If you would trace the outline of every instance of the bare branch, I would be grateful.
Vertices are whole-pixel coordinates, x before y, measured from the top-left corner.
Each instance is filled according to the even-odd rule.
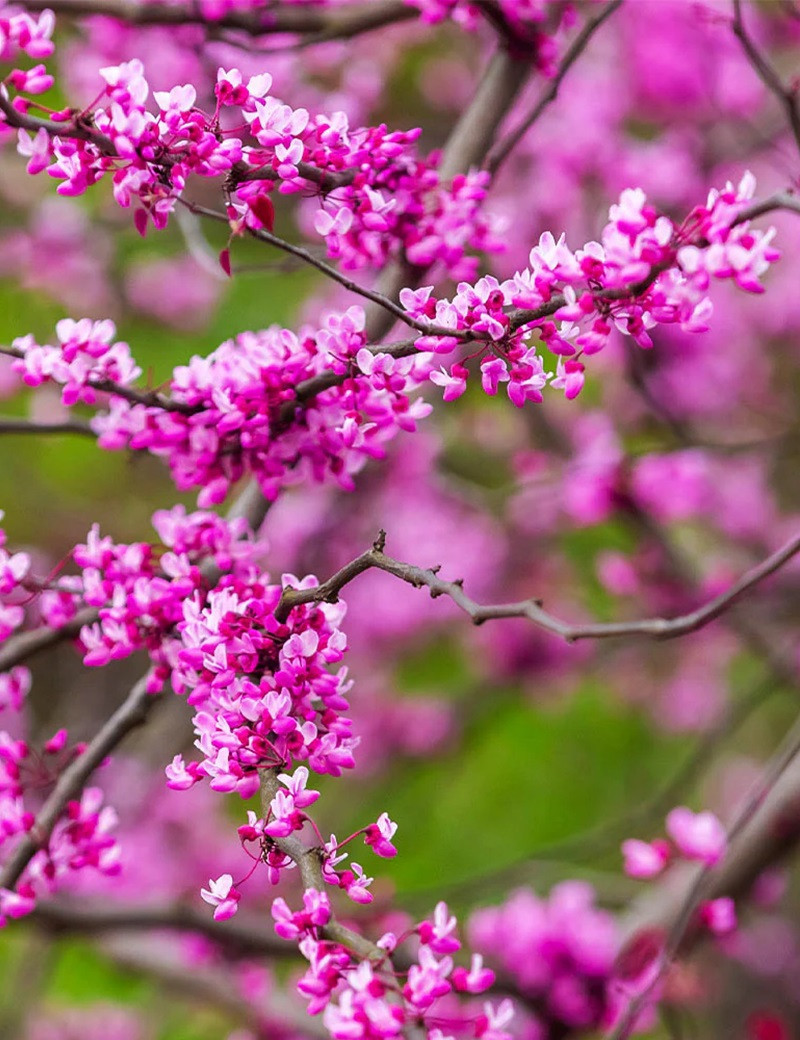
[[[468,339],[468,333],[462,330],[451,330],[414,318],[399,305],[384,295],[360,285],[323,260],[307,249],[289,242],[264,229],[248,228],[247,232],[253,237],[304,261],[353,293],[361,296],[389,313],[395,318],[420,332],[435,335],[448,336],[464,340]],[[181,199],[180,201],[192,212],[229,225],[228,217],[223,213]]]
[[[285,588],[275,612],[276,618],[283,623],[294,607],[308,603],[335,602],[342,589],[361,573],[371,569],[387,572],[418,588],[427,586],[432,597],[447,596],[478,625],[490,620],[509,618],[526,618],[539,627],[570,642],[586,639],[601,639],[628,636],[647,636],[659,639],[675,638],[698,630],[724,613],[745,593],[781,568],[800,551],[800,534],[794,537],[727,589],[700,608],[672,619],[656,617],[625,622],[570,624],[543,609],[540,601],[534,599],[510,603],[486,605],[479,604],[465,593],[461,581],[447,581],[438,577],[438,569],[427,569],[401,562],[386,556],[383,550],[385,536],[383,531],[373,547],[346,565],[319,586],[303,589]]]
[[[66,933],[95,935],[110,932],[135,932],[161,930],[201,934],[226,948],[228,952],[242,956],[263,955],[280,958],[296,957],[297,951],[291,944],[279,939],[260,922],[248,922],[239,915],[233,920],[224,923],[216,922],[207,912],[193,909],[185,904],[152,906],[124,905],[99,906],[95,901],[84,903],[40,900],[28,919],[52,934]]]
[[[321,1021],[309,1017],[294,999],[277,991],[271,992],[263,1003],[245,999],[231,983],[229,970],[194,964],[187,967],[185,962],[156,947],[149,941],[136,942],[128,935],[124,941],[111,938],[101,944],[101,952],[112,959],[120,968],[151,979],[163,988],[170,1003],[178,995],[195,1006],[211,1006],[223,1011],[245,1025],[257,1040],[272,1040],[288,1031],[294,1036],[326,1040]]]

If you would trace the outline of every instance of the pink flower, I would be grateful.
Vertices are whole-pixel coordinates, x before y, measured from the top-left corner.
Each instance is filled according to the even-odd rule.
[[[488,1002],[484,1004],[484,1015],[480,1016],[476,1023],[476,1036],[481,1040],[509,1040],[510,1034],[505,1027],[514,1019],[514,1007],[511,999],[506,999],[497,1007]]]
[[[340,882],[350,899],[360,904],[370,904],[373,899],[372,893],[368,890],[374,879],[365,875],[363,869],[358,863],[352,862],[350,870],[343,871],[340,875]]]
[[[187,790],[200,780],[204,775],[199,765],[192,761],[187,766],[184,762],[183,757],[179,754],[174,756],[173,760],[165,769],[167,784],[170,788],[177,790]]]
[[[728,934],[736,929],[737,921],[734,901],[727,897],[721,897],[704,903],[701,908],[700,915],[703,922],[715,936]]]
[[[483,967],[483,959],[481,954],[473,954],[469,970],[460,966],[455,968],[452,974],[452,982],[456,989],[475,994],[483,992],[494,984],[496,974],[490,969]]]
[[[232,875],[225,873],[217,879],[209,879],[209,889],[201,889],[201,896],[204,901],[215,907],[213,916],[215,920],[227,920],[236,914],[241,896],[234,886]]]
[[[667,833],[672,837],[681,854],[689,859],[701,861],[708,866],[714,866],[726,852],[727,840],[725,829],[714,814],[707,811],[696,814],[686,807],[679,807],[672,810],[667,817],[666,824]]]
[[[30,894],[26,895],[2,887],[0,891],[0,927],[4,926],[7,918],[17,919],[32,913],[35,908],[35,900]]]
[[[669,861],[669,847],[665,841],[658,841],[649,843],[636,839],[628,839],[622,843],[622,850],[624,858],[624,871],[630,877],[638,879],[647,879],[655,877],[662,871]]]
[[[430,381],[444,388],[443,399],[447,402],[457,399],[466,391],[468,371],[462,364],[454,363],[451,367],[449,373],[443,368],[430,374]]]
[[[459,950],[461,945],[455,934],[457,923],[455,916],[450,915],[447,904],[441,900],[436,906],[433,917],[433,921],[424,921],[419,925],[417,930],[422,944],[429,946],[434,953],[445,954]]]
[[[287,788],[293,800],[295,806],[299,809],[305,808],[314,803],[320,797],[320,792],[312,789],[307,789],[309,774],[307,767],[300,766],[295,771],[293,775],[279,774],[278,778]]]
[[[388,858],[397,855],[397,848],[390,842],[397,830],[397,824],[392,821],[384,811],[375,823],[368,826],[365,833],[365,844],[371,847],[377,855]]]

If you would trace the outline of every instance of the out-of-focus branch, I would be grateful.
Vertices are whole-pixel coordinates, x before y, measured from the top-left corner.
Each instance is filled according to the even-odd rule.
[[[159,697],[147,691],[146,679],[142,678],[134,686],[123,703],[105,723],[80,756],[72,761],[61,774],[54,788],[37,815],[33,826],[0,869],[0,888],[13,888],[29,862],[40,848],[45,847],[52,831],[68,803],[78,797],[93,772],[132,730],[143,724]]]
[[[800,113],[796,88],[784,86],[780,76],[768,60],[758,48],[744,25],[741,0],[733,0],[733,12],[732,31],[739,41],[752,67],[767,88],[781,104],[798,148],[800,148]]]
[[[681,765],[654,793],[630,811],[608,821],[602,821],[588,829],[554,842],[536,847],[503,866],[443,885],[439,884],[435,890],[414,891],[414,898],[440,898],[455,894],[464,899],[467,895],[485,893],[489,885],[510,885],[523,883],[530,874],[531,868],[546,862],[561,861],[570,865],[614,851],[623,839],[660,817],[684,798],[686,792],[708,766],[723,742],[739,729],[758,707],[781,689],[771,677],[762,681],[739,700],[716,726],[700,737]]]
[[[320,1020],[310,1018],[298,1004],[279,992],[271,992],[262,1005],[250,1000],[232,984],[228,970],[219,971],[194,964],[187,965],[157,949],[150,942],[133,943],[128,936],[124,941],[109,940],[101,945],[101,951],[121,968],[152,980],[163,987],[171,1002],[177,994],[189,1000],[192,1006],[208,1006],[223,1011],[248,1028],[258,1040],[269,1040],[288,1031],[294,1036],[324,1039],[327,1035]]]
[[[229,10],[218,18],[210,19],[204,16],[198,4],[190,3],[165,4],[161,3],[142,3],[135,0],[22,0],[19,5],[30,11],[52,10],[58,15],[73,17],[104,15],[134,25],[160,25],[164,26],[203,25],[215,29],[232,29],[252,35],[301,34],[311,36],[310,42],[322,42],[335,39],[347,39],[401,21],[416,17],[418,13],[399,0],[367,0],[361,5],[343,9],[300,7],[284,4],[247,10]]]
[[[750,792],[728,831],[729,851],[719,868],[703,867],[688,871],[686,882],[670,896],[670,876],[651,901],[651,916],[632,914],[627,923],[628,935],[654,928],[667,936],[654,969],[648,975],[648,982],[629,1004],[616,1026],[609,1040],[625,1040],[661,978],[692,936],[697,912],[703,902],[718,895],[735,895],[747,890],[759,873],[795,844],[800,836],[800,771],[797,760],[800,755],[800,716]]]
[[[71,433],[95,438],[96,436],[89,423],[76,418],[69,420],[51,423],[14,417],[0,416],[0,434],[58,434]]]
[[[471,102],[453,128],[443,149],[440,174],[446,180],[481,163],[492,143],[502,122],[514,101],[531,74],[530,60],[514,56],[505,50],[498,50],[491,60]]]
[[[540,601],[535,599],[503,604],[479,604],[465,593],[461,581],[447,581],[438,577],[438,568],[428,569],[394,560],[383,552],[385,536],[382,531],[374,546],[346,565],[319,586],[303,589],[285,588],[275,612],[276,618],[283,623],[295,606],[316,602],[335,602],[342,589],[357,576],[372,568],[387,572],[416,587],[427,587],[432,597],[447,596],[478,625],[490,620],[513,618],[526,618],[536,625],[570,642],[586,639],[601,639],[628,636],[647,636],[660,639],[675,638],[698,630],[723,614],[746,592],[780,569],[800,551],[800,535],[795,536],[781,548],[748,572],[727,590],[695,610],[671,619],[657,617],[623,622],[572,624],[560,619],[543,609]]]
[[[96,935],[115,932],[125,933],[154,931],[189,932],[205,936],[226,949],[229,953],[241,956],[267,955],[276,958],[296,957],[296,950],[291,944],[279,939],[260,922],[248,922],[240,915],[228,922],[217,922],[207,913],[182,904],[153,906],[121,905],[100,905],[96,902],[82,902],[38,901],[34,911],[27,919],[49,933],[56,935],[62,933]]]
[[[557,97],[562,83],[568,71],[584,51],[592,37],[601,26],[621,5],[624,0],[611,0],[592,18],[588,20],[565,53],[555,74],[529,113],[517,127],[503,138],[487,157],[485,166],[494,176],[520,141],[538,120],[546,109]]]
[[[25,661],[39,652],[67,640],[76,638],[84,626],[94,623],[99,615],[95,608],[86,608],[76,614],[74,618],[58,628],[42,627],[16,634],[0,646],[0,672],[4,672]]]

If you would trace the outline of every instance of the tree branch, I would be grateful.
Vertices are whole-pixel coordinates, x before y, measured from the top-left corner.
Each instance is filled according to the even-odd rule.
[[[52,423],[8,416],[0,416],[0,434],[57,434],[70,433],[97,438],[89,423],[77,418]]]
[[[312,888],[320,892],[326,891],[326,883],[322,874],[322,862],[319,850],[305,846],[300,839],[293,835],[288,837],[273,839],[276,846],[296,863],[304,888]],[[333,915],[328,924],[321,930],[324,937],[345,947],[361,958],[382,962],[389,960],[387,952],[364,937],[343,925]],[[286,789],[278,782],[276,770],[265,770],[261,772],[260,783],[262,810],[266,817],[270,810],[270,803],[278,792]]]
[[[28,919],[48,932],[55,935],[62,933],[92,935],[109,932],[132,932],[160,930],[201,934],[233,953],[243,956],[264,955],[283,959],[296,956],[296,950],[289,944],[264,929],[263,925],[244,921],[239,914],[236,919],[221,924],[204,912],[195,910],[183,904],[150,906],[128,905],[99,906],[94,902],[83,903],[40,900]]]
[[[505,49],[499,49],[493,56],[470,103],[451,132],[444,146],[439,171],[442,179],[446,180],[481,164],[503,120],[533,69],[530,60],[522,60]],[[395,300],[403,287],[417,287],[428,268],[413,266],[401,257],[382,271],[378,286],[382,295]],[[370,339],[377,340],[385,337],[391,330],[393,322],[388,321],[388,311],[372,308],[367,311],[367,328]]]
[[[58,628],[44,626],[28,631],[19,632],[0,646],[0,672],[5,672],[41,651],[49,648],[65,640],[77,638],[84,626],[95,622],[99,616],[96,608],[86,608],[77,613],[74,618]]]
[[[796,90],[791,87],[785,87],[778,73],[758,48],[744,26],[741,0],[733,0],[733,15],[732,28],[754,70],[767,88],[776,98],[783,109],[798,148],[800,148],[800,115]]]
[[[293,244],[264,229],[248,228],[247,231],[251,237],[271,245],[301,260],[320,271],[352,293],[359,295],[386,311],[394,317],[420,332],[432,335],[447,336],[464,340],[468,338],[468,334],[463,330],[452,330],[412,317],[398,304],[383,294],[360,285],[304,247]],[[229,218],[223,213],[179,199],[192,212],[228,224]]]
[[[460,581],[445,581],[438,576],[438,568],[426,569],[392,559],[383,552],[385,536],[383,531],[373,547],[346,565],[319,586],[303,589],[285,588],[275,612],[277,621],[285,622],[293,608],[302,604],[336,601],[342,589],[357,576],[371,569],[384,571],[417,588],[427,587],[432,597],[447,596],[478,625],[490,620],[509,618],[526,618],[539,627],[570,642],[586,639],[618,638],[624,636],[646,636],[658,639],[675,638],[698,630],[723,614],[745,593],[781,568],[800,551],[800,535],[795,536],[727,589],[701,607],[672,619],[657,617],[623,622],[571,624],[544,610],[539,600],[533,599],[510,603],[481,605],[466,594]]]
[[[687,883],[680,889],[677,899],[667,896],[659,907],[659,915],[651,919],[642,914],[633,914],[625,926],[628,934],[641,932],[646,919],[648,926],[668,924],[666,940],[656,963],[656,970],[648,975],[648,983],[629,1004],[609,1040],[626,1040],[656,986],[674,960],[689,941],[697,912],[703,902],[721,894],[736,895],[749,887],[761,871],[800,837],[797,800],[800,793],[800,775],[791,776],[790,770],[800,755],[800,716],[765,769],[727,832],[729,850],[720,866],[695,868],[686,871]],[[662,885],[658,891],[663,901],[665,889]]]

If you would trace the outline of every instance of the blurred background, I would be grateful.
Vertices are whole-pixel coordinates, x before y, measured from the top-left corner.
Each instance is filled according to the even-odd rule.
[[[390,922],[400,906],[416,921],[443,898],[460,916],[529,888],[542,899],[565,878],[588,881],[598,904],[622,918],[644,887],[621,872],[620,841],[661,835],[666,811],[681,803],[730,815],[797,712],[798,568],[790,566],[737,610],[692,636],[664,643],[625,640],[571,645],[516,620],[475,629],[453,607],[380,574],[367,574],[345,593],[353,714],[362,743],[355,775],[322,784],[322,832],[350,833],[386,810],[399,825],[397,859],[375,863],[375,913]],[[774,215],[782,257],[761,298],[716,286],[712,330],[691,338],[661,327],[650,353],[620,338],[592,362],[581,398],[516,409],[473,388],[455,405],[436,403],[434,415],[358,476],[354,494],[320,486],[292,488],[270,511],[264,527],[268,572],[327,575],[367,547],[383,527],[391,555],[456,578],[481,602],[538,596],[557,615],[577,622],[680,613],[708,599],[798,530],[798,217]],[[760,197],[797,181],[798,155],[778,106],[759,81],[731,32],[728,3],[635,0],[615,12],[565,79],[559,95],[505,164],[486,202],[499,248],[479,265],[503,278],[522,267],[542,231],[565,232],[573,249],[597,236],[622,188],[640,185],[655,205],[679,220],[714,187],[754,170]],[[312,271],[256,242],[236,241],[230,280],[216,262],[227,235],[187,214],[142,240],[105,189],[78,200],[57,198],[45,178],[28,178],[11,142],[0,153],[0,343],[28,333],[47,343],[60,317],[111,317],[154,388],[177,366],[242,331],[274,324],[294,329],[353,299]],[[314,1036],[283,987],[298,965],[222,949],[200,935],[67,928],[48,913],[0,932],[0,1036],[6,1040],[191,1040],[259,1036],[265,1008],[286,1014],[267,1036]],[[441,148],[495,46],[491,26],[405,20],[373,33],[298,50],[289,38],[254,38],[203,28],[136,27],[98,16],[59,20],[55,101],[84,104],[96,94],[98,67],[142,55],[153,90],[189,81],[210,93],[217,65],[272,72],[275,93],[294,105],[347,112],[353,125],[422,126],[421,152]],[[245,869],[235,832],[248,806],[200,787],[184,793],[165,789],[162,769],[175,753],[191,751],[190,711],[177,696],[105,766],[99,779],[119,813],[125,869],[119,879],[83,883],[69,898],[104,906],[146,903],[204,909],[197,892],[210,876]],[[40,574],[58,566],[95,521],[117,541],[154,539],[150,515],[195,496],[177,493],[165,468],[146,454],[99,452],[91,437],[3,435],[0,492],[9,544],[32,553]],[[800,1037],[800,938],[791,859],[767,866],[734,938],[706,945],[671,978],[665,1023],[654,1036]],[[142,671],[137,659],[87,671],[72,646],[36,658],[30,725],[40,740],[65,725],[74,739],[89,739]],[[755,37],[788,80],[799,71],[800,11],[777,0],[745,8]],[[1,413],[58,421],[63,411],[55,388],[25,393],[0,359]],[[314,201],[278,200],[276,232],[322,251],[311,230]],[[547,82],[536,75],[508,122],[529,109]],[[271,932],[267,885],[248,922]],[[198,202],[219,185],[191,185]]]

